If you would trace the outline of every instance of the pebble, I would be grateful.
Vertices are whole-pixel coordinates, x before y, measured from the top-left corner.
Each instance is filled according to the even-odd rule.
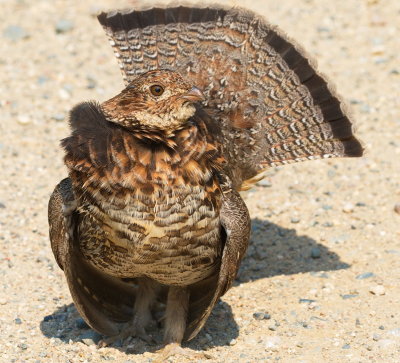
[[[271,187],[272,185],[273,184],[269,181],[270,180],[264,179],[258,182],[257,183],[258,186],[267,187]]]
[[[375,285],[377,286],[372,286],[369,290],[372,294],[380,296],[381,295],[385,295],[386,292],[385,289],[382,285]]]
[[[356,276],[356,279],[365,279],[375,276],[374,273],[370,272],[367,272],[360,274]]]
[[[296,217],[292,217],[291,219],[291,223],[296,224],[300,222],[300,218]]]
[[[15,320],[14,318],[14,323],[18,325],[22,324],[22,320],[20,318],[16,318]]]
[[[349,349],[352,347],[348,344],[346,344],[342,346],[342,349]]]
[[[341,234],[343,235],[335,236],[331,237],[329,240],[330,243],[338,244],[346,242],[349,238],[350,237],[346,234]]]
[[[0,305],[6,305],[8,302],[8,300],[4,298],[0,298]]]
[[[18,346],[21,350],[25,350],[29,347],[24,343],[20,343],[22,344],[18,344]]]
[[[30,123],[31,122],[31,118],[28,115],[22,114],[17,117],[17,122],[22,125],[26,125]]]
[[[299,301],[299,303],[311,303],[316,302],[316,300],[310,299],[300,298]]]
[[[6,208],[6,205],[4,203],[0,202],[0,209],[2,209]]]
[[[311,258],[316,259],[321,257],[321,250],[317,247],[315,247],[311,249],[311,255],[310,253]]]
[[[342,295],[339,295],[345,300],[357,297],[359,295],[357,294],[346,294]]]
[[[56,23],[55,27],[55,31],[59,34],[67,32],[73,29],[74,25],[70,20],[65,19],[61,19]]]
[[[342,210],[343,212],[348,213],[352,213],[354,209],[354,205],[350,203],[346,203],[343,207]]]
[[[65,115],[61,113],[58,113],[52,116],[52,118],[53,120],[58,121],[63,121],[65,119]]]
[[[233,346],[237,344],[237,340],[236,339],[232,339],[229,343],[230,346]]]
[[[59,89],[58,93],[60,98],[64,100],[66,100],[70,98],[71,96],[69,92],[67,90],[63,89]]]
[[[329,275],[325,272],[321,272],[311,271],[310,274],[312,276],[320,278],[329,278]]]
[[[87,83],[87,88],[90,89],[94,89],[97,85],[97,81],[94,77],[90,76],[88,76],[86,77]]]
[[[398,214],[400,214],[400,203],[396,203],[394,207],[394,212]]]
[[[375,341],[381,340],[379,339],[381,338],[379,334],[374,333],[372,339],[373,337],[374,342]]]
[[[13,41],[17,41],[28,38],[29,34],[25,29],[18,25],[9,25],[3,32],[3,36],[8,39]]]
[[[271,318],[270,314],[262,312],[257,312],[253,313],[253,318],[257,320],[269,320]]]
[[[99,342],[102,337],[100,334],[92,330],[89,331],[82,334],[78,337],[78,340],[80,340],[85,344],[89,346],[91,345],[95,345]]]

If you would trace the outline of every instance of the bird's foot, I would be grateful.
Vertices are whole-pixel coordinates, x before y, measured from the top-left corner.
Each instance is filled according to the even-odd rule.
[[[142,327],[138,327],[129,325],[123,329],[120,333],[114,336],[108,337],[101,340],[98,344],[99,347],[105,347],[110,345],[114,343],[119,340],[123,341],[131,337],[135,337],[139,338],[143,340],[148,344],[152,344],[156,343],[154,339],[146,333],[145,329]]]
[[[203,352],[198,352],[188,349],[182,348],[179,343],[170,343],[155,352],[158,356],[153,361],[153,363],[161,363],[165,362],[170,358],[176,356],[185,357],[190,361],[194,361],[208,359],[214,359],[210,354]]]

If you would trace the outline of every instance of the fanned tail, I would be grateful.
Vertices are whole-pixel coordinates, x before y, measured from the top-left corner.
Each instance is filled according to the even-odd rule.
[[[262,18],[248,10],[237,8],[228,9],[211,7],[197,8],[180,6],[172,7],[99,14],[99,21],[104,27],[114,49],[126,83],[130,82],[135,76],[152,69],[163,68],[176,70],[203,89],[207,99],[202,106],[221,128],[221,145],[228,162],[229,172],[237,189],[268,167],[311,159],[337,157],[357,157],[363,155],[363,148],[353,134],[352,125],[339,98],[312,64],[301,48]]]

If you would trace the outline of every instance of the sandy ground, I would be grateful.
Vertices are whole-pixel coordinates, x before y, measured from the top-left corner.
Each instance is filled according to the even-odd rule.
[[[396,0],[350,0],[344,1],[318,0],[264,0],[241,3],[267,16],[268,21],[278,25],[307,49],[318,61],[320,70],[334,80],[338,90],[349,103],[358,127],[357,134],[363,141],[368,152],[363,159],[309,162],[272,170],[264,183],[245,194],[253,220],[253,232],[251,245],[234,287],[225,295],[202,332],[188,347],[206,351],[215,362],[283,361],[288,362],[400,362],[400,215],[394,211],[400,200],[400,67],[398,54],[400,47],[400,2]],[[127,7],[129,3],[121,1],[0,0],[0,168],[0,362],[150,362],[154,357],[151,347],[135,339],[125,345],[99,349],[93,344],[99,337],[86,327],[73,306],[63,273],[55,263],[48,241],[47,202],[54,186],[66,174],[58,141],[68,134],[67,111],[78,102],[90,99],[107,100],[122,88],[122,80],[111,49],[94,15],[100,10]],[[154,338],[161,339],[161,334],[154,329]]]

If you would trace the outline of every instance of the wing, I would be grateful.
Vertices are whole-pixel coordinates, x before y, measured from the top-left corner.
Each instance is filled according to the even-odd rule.
[[[222,128],[224,153],[229,162],[229,166],[236,189],[245,188],[257,174],[272,166],[310,159],[349,156],[361,156],[363,151],[361,144],[353,135],[351,123],[338,98],[308,59],[304,52],[277,29],[252,12],[238,8],[229,9],[219,8],[196,8],[180,6],[137,11],[102,13],[98,17],[111,41],[126,83],[130,82],[137,75],[149,70],[160,68],[174,69],[202,88],[207,98],[204,107]]]
[[[220,216],[221,222],[225,236],[225,241],[219,274],[190,287],[190,303],[188,315],[188,324],[185,337],[189,340],[195,337],[202,328],[207,320],[219,298],[231,287],[239,269],[240,263],[245,254],[249,242],[250,232],[250,217],[246,206],[239,193],[233,190],[224,193]]]
[[[70,179],[66,178],[57,185],[50,198],[48,211],[50,231],[50,239],[53,252],[57,262],[65,274],[71,294],[76,307],[80,314],[91,327],[102,334],[114,335],[119,332],[117,323],[127,321],[132,318],[135,295],[134,288],[119,279],[108,276],[90,266],[85,260],[80,252],[79,245],[76,237],[79,224],[79,214],[77,210],[77,201],[75,197]]]

